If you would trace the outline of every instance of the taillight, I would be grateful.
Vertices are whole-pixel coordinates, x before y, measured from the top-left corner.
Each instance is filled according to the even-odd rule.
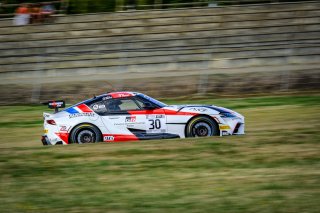
[[[56,122],[53,120],[47,120],[46,122],[51,125],[56,125]]]

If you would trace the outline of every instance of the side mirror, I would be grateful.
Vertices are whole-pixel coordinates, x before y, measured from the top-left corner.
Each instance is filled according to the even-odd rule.
[[[144,102],[143,108],[148,110],[152,110],[156,108],[155,106],[148,102],[146,102],[145,104]]]

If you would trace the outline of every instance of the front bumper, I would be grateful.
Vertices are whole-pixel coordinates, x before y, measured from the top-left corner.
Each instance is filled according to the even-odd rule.
[[[220,134],[220,136],[235,135],[244,135],[245,133],[245,125],[244,120],[245,119],[237,117],[239,118],[225,119],[223,124],[219,124]]]

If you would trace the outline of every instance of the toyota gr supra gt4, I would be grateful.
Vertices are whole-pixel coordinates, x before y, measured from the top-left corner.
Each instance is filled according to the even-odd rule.
[[[135,92],[111,92],[84,101],[60,111],[57,109],[65,107],[65,101],[51,101],[47,102],[49,108],[55,109],[55,114],[43,113],[44,121],[44,134],[42,138],[43,145],[69,144],[74,143],[115,142],[155,139],[161,139],[214,136],[237,135],[243,135],[245,126],[244,116],[232,110],[212,105],[167,105],[146,95]]]

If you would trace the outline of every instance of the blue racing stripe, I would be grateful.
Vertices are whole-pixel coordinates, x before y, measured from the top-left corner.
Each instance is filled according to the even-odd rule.
[[[65,110],[66,111],[71,114],[73,114],[80,113],[74,108],[72,107]]]
[[[219,108],[215,106],[204,106],[206,107],[214,110],[219,112],[220,113],[229,113],[229,112],[223,109]]]

